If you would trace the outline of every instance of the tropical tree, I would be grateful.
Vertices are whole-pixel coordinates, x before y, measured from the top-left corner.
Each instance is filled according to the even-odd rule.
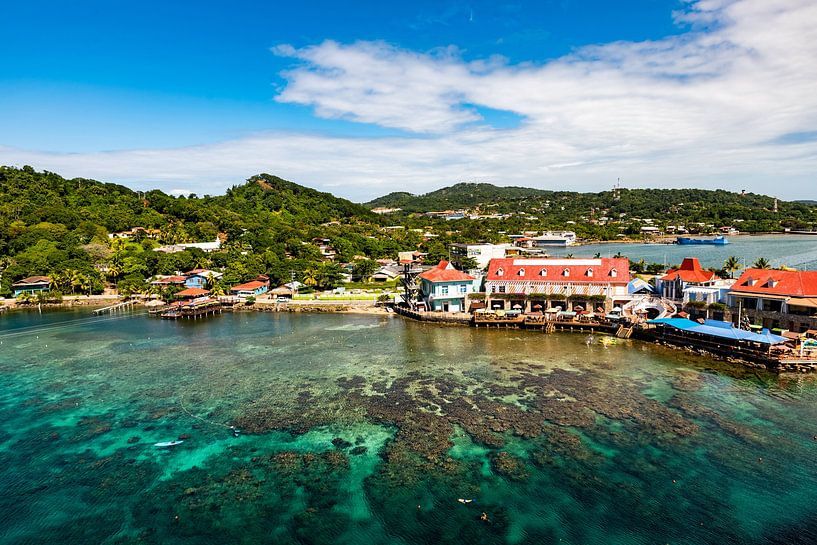
[[[756,260],[753,264],[753,268],[758,269],[770,269],[771,267],[770,263],[769,262],[766,258],[761,257]]]
[[[739,259],[735,256],[729,256],[724,263],[724,270],[729,273],[729,278],[734,278],[734,272],[742,268]]]
[[[313,267],[307,267],[302,273],[302,281],[305,285],[309,287],[315,287],[318,283],[318,271]]]

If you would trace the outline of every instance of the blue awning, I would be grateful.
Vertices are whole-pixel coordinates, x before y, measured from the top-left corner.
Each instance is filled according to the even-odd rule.
[[[786,342],[788,339],[784,337],[770,333],[768,329],[764,329],[759,333],[755,333],[736,328],[730,323],[716,320],[706,320],[703,324],[684,318],[665,318],[647,321],[646,323],[666,325],[684,331],[732,340],[738,340],[763,344],[772,345]]]

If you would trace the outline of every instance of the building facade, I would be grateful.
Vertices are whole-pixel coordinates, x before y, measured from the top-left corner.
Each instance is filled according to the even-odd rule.
[[[713,287],[720,278],[714,272],[703,269],[698,258],[685,258],[679,268],[675,269],[670,269],[664,276],[657,279],[656,287],[661,296],[676,301],[684,301],[684,290],[691,287]]]
[[[812,329],[817,329],[817,271],[799,271],[756,269],[747,269],[735,283],[729,293],[731,310],[734,318],[738,323],[750,324],[768,328],[779,328],[796,332],[802,332]]]
[[[475,292],[475,278],[470,275],[456,269],[446,261],[441,261],[437,266],[420,274],[420,293],[427,310],[446,312],[465,312],[468,294]]]
[[[534,311],[560,306],[567,311],[581,306],[586,310],[602,306],[606,312],[618,305],[628,302],[632,297],[627,290],[630,281],[629,262],[627,258],[575,259],[571,258],[529,259],[506,258],[492,260],[489,265],[485,286],[487,307],[491,309]]]
[[[32,276],[13,283],[11,287],[14,297],[24,294],[29,294],[33,295],[40,292],[46,292],[50,291],[52,282],[50,277],[44,276]]]

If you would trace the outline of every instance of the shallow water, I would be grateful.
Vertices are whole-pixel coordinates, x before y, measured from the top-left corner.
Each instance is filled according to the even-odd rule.
[[[678,265],[686,257],[698,257],[704,267],[723,267],[724,261],[731,256],[736,256],[744,267],[749,267],[760,257],[766,258],[773,267],[787,266],[805,270],[817,270],[817,235],[762,235],[756,236],[741,235],[728,237],[730,244],[724,246],[706,245],[646,244],[593,244],[563,248],[548,248],[548,253],[554,256],[564,256],[571,253],[576,257],[594,256],[597,252],[603,257],[611,257],[619,253],[635,261],[643,259],[648,263],[660,263],[668,265]]]
[[[609,347],[585,345],[583,335],[441,327],[404,321],[398,317],[242,313],[194,322],[166,322],[145,317],[95,318],[81,311],[48,314],[16,313],[0,317],[0,489],[0,543],[413,543],[724,544],[817,543],[817,484],[817,385],[813,377],[782,377],[727,367],[712,361],[629,340]],[[172,448],[155,448],[154,443],[184,437],[184,443]],[[234,438],[229,425],[243,430]]]

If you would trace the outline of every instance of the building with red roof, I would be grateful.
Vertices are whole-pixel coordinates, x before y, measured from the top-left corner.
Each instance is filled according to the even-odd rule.
[[[629,301],[628,285],[630,278],[628,258],[596,258],[592,259],[560,258],[533,259],[506,258],[490,260],[485,286],[489,309],[543,310],[561,305],[566,311],[569,305],[580,305],[586,310],[604,304],[606,310],[619,303]]]
[[[753,269],[746,269],[732,287],[730,295],[733,312],[738,314],[740,322],[747,318],[752,323],[769,328],[778,327],[792,331],[801,332],[811,329],[817,329],[817,271]]]
[[[231,287],[230,294],[240,297],[256,297],[265,293],[269,290],[269,280],[264,280],[258,279]]]
[[[422,299],[428,310],[448,312],[462,312],[466,310],[466,303],[467,295],[475,291],[475,278],[467,273],[457,270],[447,261],[441,261],[437,266],[420,274],[419,278],[421,282],[420,289]]]
[[[720,278],[717,274],[702,267],[698,258],[690,257],[683,259],[681,266],[676,269],[670,269],[664,276],[657,279],[656,286],[661,295],[666,298],[676,300],[680,300],[684,299],[684,290],[690,287],[705,287],[714,286]]]
[[[182,299],[190,299],[204,296],[209,295],[210,291],[208,290],[196,287],[191,287],[176,293],[175,296]]]

